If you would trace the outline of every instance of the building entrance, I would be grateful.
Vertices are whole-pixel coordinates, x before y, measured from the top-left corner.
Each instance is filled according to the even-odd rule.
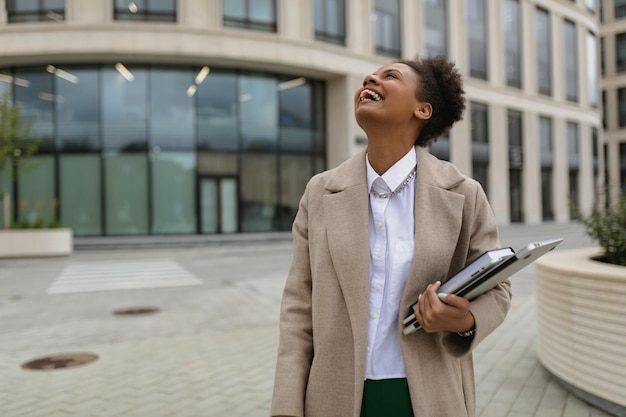
[[[199,213],[199,230],[201,234],[226,233],[235,233],[239,232],[238,181],[237,177],[200,177],[198,189]]]

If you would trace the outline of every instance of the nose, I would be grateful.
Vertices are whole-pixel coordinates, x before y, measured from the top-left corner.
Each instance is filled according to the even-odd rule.
[[[365,86],[368,84],[377,84],[378,82],[376,76],[373,74],[370,74],[366,75],[363,82],[363,86]]]

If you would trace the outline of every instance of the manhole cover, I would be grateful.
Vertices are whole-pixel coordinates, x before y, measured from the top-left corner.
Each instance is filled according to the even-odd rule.
[[[69,354],[56,354],[36,359],[26,362],[21,365],[22,369],[37,370],[49,370],[75,367],[87,364],[95,361],[98,359],[98,355],[87,353],[73,353]]]
[[[115,310],[113,313],[115,315],[140,315],[151,314],[156,313],[160,311],[160,309],[153,307],[134,307],[132,308],[127,308]]]

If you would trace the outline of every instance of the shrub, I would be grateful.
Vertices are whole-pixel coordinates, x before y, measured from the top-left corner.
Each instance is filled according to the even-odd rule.
[[[626,195],[622,195],[620,204],[603,209],[595,208],[589,216],[582,218],[582,222],[585,226],[587,235],[601,246],[604,252],[604,260],[609,263],[619,265],[626,266]]]

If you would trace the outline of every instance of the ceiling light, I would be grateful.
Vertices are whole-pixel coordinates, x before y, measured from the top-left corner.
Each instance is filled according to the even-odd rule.
[[[280,83],[277,86],[277,90],[280,91],[296,87],[302,85],[306,83],[306,79],[304,77],[301,77]]]
[[[207,66],[203,66],[205,67],[202,67],[195,78],[195,83],[199,85],[200,84],[201,84],[209,73],[210,72],[210,68]]]
[[[193,96],[196,92],[197,90],[197,86],[194,84],[193,84],[189,86],[186,92],[186,93],[189,97]]]
[[[130,2],[128,6],[129,11],[134,14],[137,13],[138,9],[137,5],[133,2]]]
[[[119,63],[115,64],[115,68],[127,81],[131,82],[134,80],[134,76],[123,64]]]
[[[79,79],[77,76],[70,73],[54,66],[53,65],[49,65],[46,67],[46,71],[59,77],[69,82],[76,84],[78,83]]]

